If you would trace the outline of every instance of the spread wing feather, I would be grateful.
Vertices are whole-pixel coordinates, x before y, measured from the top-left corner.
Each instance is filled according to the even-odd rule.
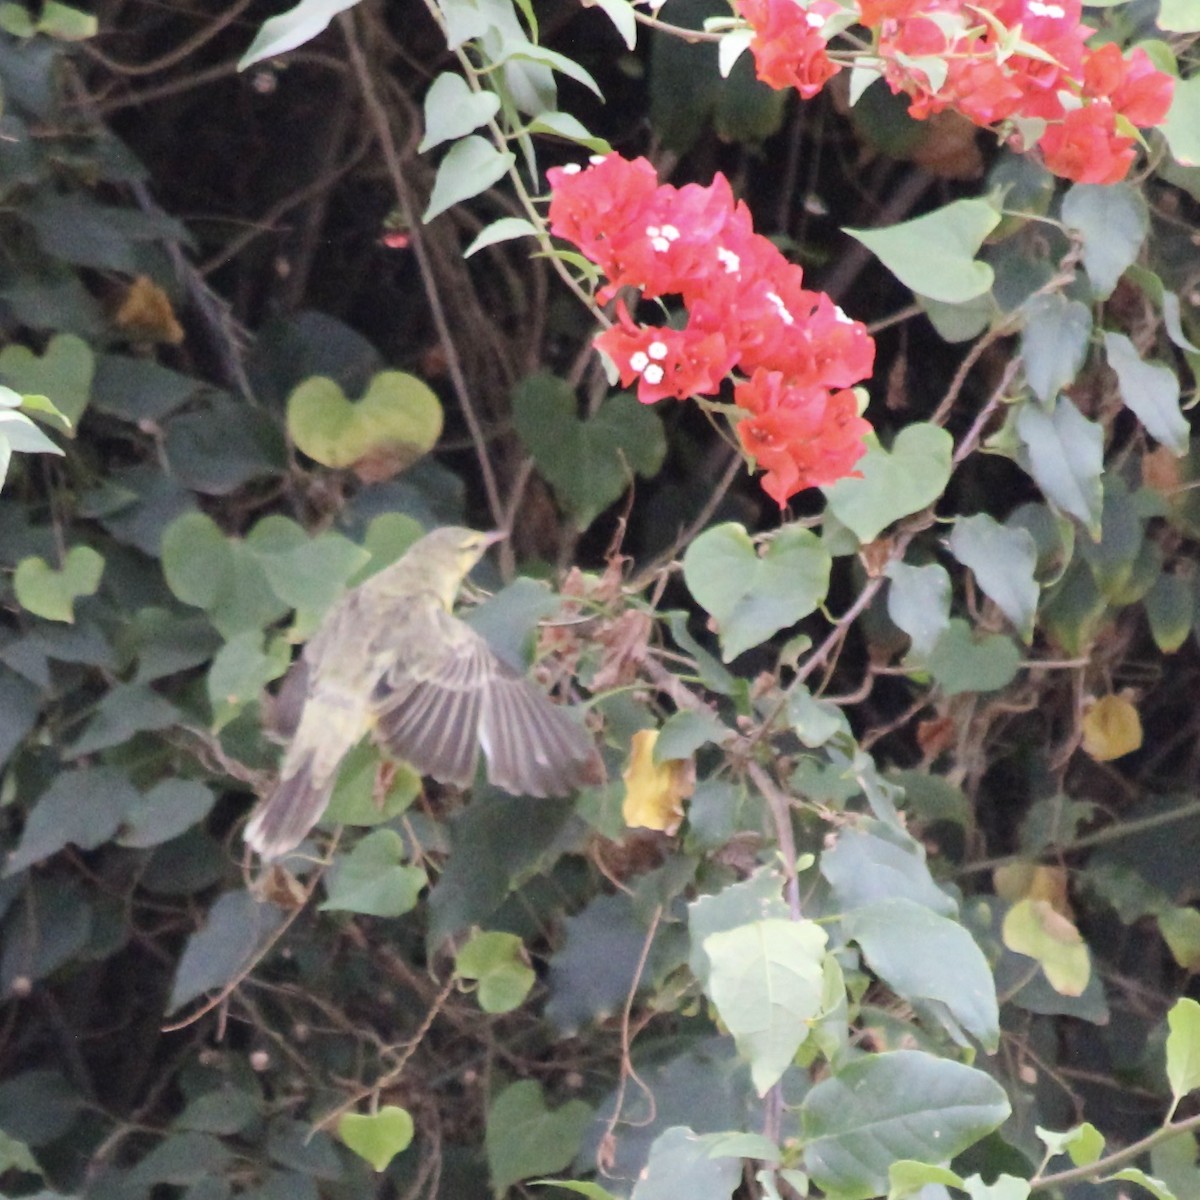
[[[394,755],[410,763],[420,773],[463,788],[473,782],[478,754],[480,713],[484,698],[484,681],[490,668],[491,652],[482,640],[463,625],[452,639],[431,639],[424,653],[405,654],[389,667],[377,684],[372,695],[376,736]],[[446,614],[443,619],[460,627],[462,623]]]
[[[452,615],[439,611],[434,618],[442,626],[437,637],[430,637],[425,647],[406,647],[382,675],[372,694],[376,736],[392,753],[438,781],[466,787],[474,778],[479,746],[485,751],[489,781],[510,792],[538,797],[564,794],[595,776],[596,758],[593,743],[585,730],[531,682],[495,657],[485,640]]]

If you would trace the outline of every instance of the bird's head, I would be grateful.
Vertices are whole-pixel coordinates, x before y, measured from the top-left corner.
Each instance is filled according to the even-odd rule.
[[[498,532],[485,533],[461,527],[450,526],[436,529],[413,543],[400,559],[377,573],[360,586],[373,595],[398,597],[413,596],[422,593],[432,593],[440,598],[446,609],[450,608],[462,582],[489,547],[506,535]]]

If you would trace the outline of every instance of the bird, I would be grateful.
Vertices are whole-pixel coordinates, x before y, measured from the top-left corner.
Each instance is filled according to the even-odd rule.
[[[497,657],[483,637],[451,612],[462,582],[489,547],[505,535],[444,526],[421,537],[396,562],[345,593],[328,612],[301,656],[308,681],[299,720],[281,765],[278,781],[253,812],[243,838],[264,862],[277,859],[298,846],[327,808],[342,758],[369,732],[393,756],[407,762],[421,774],[464,789],[474,781],[481,748],[489,782],[511,794],[535,797],[562,796],[602,776],[599,756],[587,729],[530,680]]]

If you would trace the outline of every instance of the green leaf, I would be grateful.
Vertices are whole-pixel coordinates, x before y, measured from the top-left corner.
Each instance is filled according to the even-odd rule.
[[[972,1200],[1027,1200],[1031,1193],[1031,1187],[1029,1181],[1003,1173],[991,1184],[985,1183],[980,1175],[974,1175],[964,1180],[962,1186]]]
[[[904,899],[946,917],[955,917],[958,911],[957,903],[935,883],[927,865],[924,847],[920,842],[887,826],[866,822],[875,830],[853,827],[842,830],[833,845],[820,856],[820,871],[831,886],[836,904],[844,912],[891,899]]]
[[[421,776],[405,763],[389,763],[387,775],[381,780],[379,752],[369,739],[364,739],[346,755],[341,763],[330,802],[320,820],[327,826],[342,824],[363,827],[375,826],[391,820],[407,810],[423,789]],[[386,791],[381,792],[381,782],[387,782]]]
[[[1032,638],[1039,588],[1035,578],[1037,547],[1032,535],[1025,528],[1004,526],[985,514],[958,519],[948,541],[949,549],[961,563],[971,569],[979,586],[1013,624],[1027,643]]]
[[[334,16],[355,6],[359,0],[301,0],[295,7],[266,21],[239,62],[238,69],[243,70],[257,62],[283,54],[309,41],[325,30]]]
[[[815,534],[796,525],[781,528],[760,557],[743,526],[730,522],[707,530],[688,546],[683,565],[685,580],[694,598],[715,618],[726,662],[808,615],[824,600],[828,587],[832,559]]]
[[[528,132],[549,134],[561,139],[574,142],[591,150],[593,154],[605,155],[611,152],[611,146],[602,138],[595,136],[576,118],[570,114],[559,111],[551,110],[539,113],[531,119],[528,125]]]
[[[559,856],[558,842],[573,814],[572,801],[545,800],[531,806],[527,798],[476,791],[469,806],[456,815],[449,828],[452,850],[429,897],[429,944],[439,947],[445,938],[467,927],[486,922],[511,891]]]
[[[844,228],[845,232],[868,247],[898,279],[916,293],[949,304],[962,303],[989,292],[993,281],[992,267],[975,259],[984,241],[1000,222],[1000,216],[994,204],[988,199],[957,200],[931,213],[885,229],[871,230]]]
[[[324,881],[327,898],[319,907],[321,911],[347,911],[382,917],[397,917],[412,910],[428,880],[423,868],[404,864],[406,853],[403,839],[393,830],[381,829],[366,835],[349,854],[337,854]]]
[[[1122,400],[1138,417],[1150,435],[1177,455],[1185,454],[1188,448],[1190,427],[1180,408],[1180,383],[1176,372],[1160,362],[1144,362],[1130,339],[1123,334],[1106,333],[1104,337],[1107,360],[1117,376]]]
[[[914,566],[893,559],[887,566],[885,573],[891,582],[887,595],[888,616],[910,639],[913,654],[919,659],[926,659],[948,626],[952,589],[949,574],[937,563]]]
[[[259,1098],[232,1086],[222,1086],[193,1098],[173,1123],[174,1128],[221,1135],[238,1133],[262,1115],[263,1104]]]
[[[563,1179],[528,1180],[526,1186],[538,1186],[553,1187],[580,1195],[589,1200],[619,1200],[613,1194],[594,1182]]]
[[[1171,107],[1162,128],[1172,156],[1182,167],[1200,167],[1200,76],[1194,75],[1188,79],[1176,79]]]
[[[741,1055],[749,1061],[753,1080],[761,1096],[782,1077],[808,1033],[808,1023],[818,1015],[822,1001],[822,964],[827,938],[824,929],[812,922],[770,918],[709,935],[702,944],[710,966],[706,990],[736,1042]]]
[[[105,566],[104,558],[89,546],[75,546],[66,553],[61,570],[56,570],[39,557],[24,558],[17,566],[14,577],[14,589],[18,603],[27,611],[50,620],[73,623],[75,599],[96,594]]]
[[[516,160],[511,151],[499,152],[491,143],[476,135],[469,135],[453,145],[440,164],[428,205],[422,219],[426,224],[456,204],[480,194],[504,177]]]
[[[901,1160],[892,1164],[889,1173],[888,1200],[907,1200],[922,1191],[926,1184],[940,1184],[961,1189],[964,1185],[961,1177],[955,1172],[945,1167],[909,1160]]]
[[[1035,1131],[1052,1155],[1065,1153],[1069,1155],[1073,1164],[1077,1166],[1089,1165],[1097,1161],[1103,1153],[1105,1144],[1104,1136],[1089,1122],[1085,1122],[1064,1132],[1056,1132],[1037,1127]]]
[[[192,512],[178,517],[167,526],[162,535],[162,565],[168,587],[180,600],[205,610],[219,632],[227,639],[248,630],[261,630],[287,613],[290,606],[278,598],[270,586],[258,555],[241,540],[226,537],[207,514]]]
[[[414,1137],[414,1122],[407,1109],[394,1105],[385,1105],[372,1114],[345,1113],[339,1120],[337,1130],[338,1136],[346,1146],[368,1162],[376,1172],[382,1172],[394,1157],[408,1148]]]
[[[915,423],[900,430],[889,453],[870,436],[866,439],[868,451],[856,466],[863,478],[845,478],[824,489],[830,511],[865,544],[873,540],[893,521],[925,508],[940,497],[950,477],[953,442],[946,430],[929,424]]]
[[[690,946],[689,965],[693,974],[705,989],[708,985],[710,966],[704,943],[713,934],[727,931],[768,919],[788,919],[789,909],[782,897],[783,881],[777,873],[768,867],[761,867],[748,878],[709,895],[702,895],[688,906],[688,921]]]
[[[1005,915],[1002,927],[1003,942],[1010,950],[1033,959],[1041,966],[1051,987],[1063,996],[1079,997],[1085,992],[1091,976],[1091,960],[1088,948],[1075,926],[1051,909],[1047,901],[1026,896],[1014,903]]]
[[[803,684],[793,684],[787,694],[787,718],[798,738],[806,747],[815,748],[822,746],[838,735],[853,736],[848,720],[844,711],[834,703],[813,697],[809,689]]]
[[[1096,1182],[1100,1184],[1111,1181],[1124,1181],[1136,1183],[1151,1193],[1158,1200],[1178,1200],[1174,1192],[1167,1187],[1162,1181],[1147,1174],[1139,1168],[1133,1167],[1127,1167],[1108,1176],[1098,1177]]]
[[[1082,259],[1096,296],[1102,300],[1110,295],[1124,271],[1135,262],[1149,226],[1146,201],[1139,189],[1129,184],[1100,185],[1074,184],[1062,201],[1062,218],[1065,225],[1080,236],[1082,244]]]
[[[169,1135],[161,1141],[129,1171],[128,1182],[130,1187],[147,1193],[155,1184],[187,1185],[212,1175],[218,1175],[230,1165],[233,1156],[217,1137],[198,1132],[186,1131]]]
[[[121,845],[133,848],[146,848],[158,845],[175,838],[205,819],[215,803],[215,797],[210,789],[198,781],[181,779],[165,779],[154,786],[125,811],[122,828],[116,840]]]
[[[718,1200],[729,1200],[741,1179],[742,1169],[740,1158],[712,1156],[711,1137],[700,1136],[687,1127],[675,1126],[664,1131],[653,1143],[646,1166],[640,1173],[630,1200]]]
[[[1103,470],[1103,432],[1100,426],[1084,417],[1066,396],[1060,396],[1050,414],[1038,404],[1025,403],[1018,410],[1014,427],[1022,443],[1021,464],[1027,469],[1051,503],[1079,519],[1095,537],[1099,535],[1102,498],[1100,478]]]
[[[170,1014],[205,992],[224,988],[247,973],[288,915],[278,906],[259,900],[248,891],[240,889],[223,893],[211,907],[204,925],[189,938],[178,964],[167,1009]]]
[[[566,943],[552,957],[546,982],[551,996],[544,1009],[546,1018],[561,1033],[574,1033],[588,1022],[605,1019],[620,1010],[636,980],[641,987],[648,987],[654,977],[660,939],[652,942],[648,962],[642,963],[648,934],[647,924],[627,894],[607,895],[602,893],[594,897],[581,912],[565,920]]]
[[[1184,1133],[1173,1138],[1169,1138],[1152,1149],[1150,1155],[1150,1165],[1154,1177],[1164,1182],[1166,1186],[1178,1196],[1188,1197],[1200,1194],[1200,1170],[1197,1166],[1197,1142],[1194,1134]]]
[[[1191,973],[1200,967],[1200,911],[1188,906],[1172,906],[1155,914],[1161,934],[1177,963],[1185,970]]]
[[[523,380],[512,393],[513,420],[520,437],[561,504],[573,515],[582,530],[633,485],[635,474],[650,479],[660,470],[667,450],[659,413],[625,393],[610,396],[591,417],[580,419],[575,394],[566,382],[544,372]]]
[[[479,982],[477,998],[483,1012],[500,1013],[512,1011],[522,1003],[535,983],[535,973],[529,965],[521,939],[512,933],[477,931],[456,955],[455,970],[458,977]]]
[[[426,95],[424,104],[425,122],[425,134],[418,148],[418,153],[422,153],[446,141],[462,137],[491,120],[500,109],[500,98],[491,91],[472,91],[462,76],[448,71],[436,76]]]
[[[0,380],[19,393],[46,396],[74,428],[89,402],[96,357],[86,342],[75,334],[57,334],[50,340],[40,357],[24,346],[12,344],[0,351]]]
[[[64,750],[66,756],[75,758],[120,745],[137,733],[158,731],[177,725],[181,719],[180,710],[164,696],[146,684],[124,683],[112,687],[99,703],[79,737]]]
[[[1022,659],[1021,652],[1009,637],[997,634],[983,634],[978,639],[965,619],[951,619],[927,660],[927,669],[948,696],[968,692],[984,692],[997,690],[1010,683],[1019,669]]]
[[[634,6],[627,0],[597,0],[596,5],[609,17],[628,50],[634,51],[637,39],[637,24]]]
[[[507,217],[498,219],[485,227],[473,240],[463,253],[463,258],[468,258],[486,247],[508,240],[529,236],[537,236],[538,231],[534,225],[525,218]]]
[[[842,923],[847,937],[859,945],[869,966],[900,996],[911,1001],[933,1000],[945,1005],[958,1023],[993,1053],[999,1041],[999,1016],[994,983],[989,965],[969,932],[961,925],[910,899],[898,897],[875,901],[845,914]]]
[[[1188,33],[1200,31],[1200,4],[1195,0],[1160,0],[1158,12],[1155,23],[1159,29],[1165,32],[1175,32]]]
[[[213,730],[218,732],[238,715],[246,705],[258,699],[268,683],[282,676],[291,663],[291,650],[281,638],[272,638],[265,652],[263,634],[257,630],[248,630],[233,636],[216,654],[207,675],[206,686],[213,715]]]
[[[38,32],[62,41],[82,41],[94,36],[98,30],[98,21],[95,16],[54,0],[45,0],[36,28]]]
[[[365,463],[383,463],[388,475],[402,471],[430,451],[442,433],[443,409],[434,392],[418,378],[401,371],[383,371],[374,376],[361,400],[350,401],[335,380],[318,375],[305,380],[292,391],[287,401],[287,424],[290,437],[304,454],[325,466],[342,469]]]
[[[28,1146],[42,1146],[62,1138],[71,1128],[85,1101],[57,1070],[34,1069],[14,1073],[0,1083],[0,1129]]]
[[[0,436],[6,444],[9,451],[15,451],[21,453],[48,453],[62,455],[64,451],[49,438],[23,413],[11,411],[0,411]],[[7,471],[7,460],[3,466]]]
[[[891,1163],[904,1158],[937,1163],[948,1161],[1001,1124],[1011,1111],[1002,1087],[981,1071],[916,1051],[898,1051],[856,1059],[811,1089],[800,1106],[805,1142],[804,1163],[815,1183],[842,1200],[866,1200],[886,1191]]]
[[[1051,403],[1061,389],[1073,381],[1084,364],[1092,330],[1092,317],[1090,309],[1080,301],[1068,299],[1059,292],[1046,295],[1036,295],[1023,306],[1024,323],[1021,335],[1021,351],[1027,380],[1035,395],[1045,404]]]
[[[1079,557],[1086,561],[1101,593],[1115,604],[1127,603],[1140,598],[1141,593],[1127,595],[1131,590],[1135,591],[1145,542],[1143,522],[1133,501],[1120,477],[1111,473],[1104,481],[1100,536],[1098,540],[1079,539],[1077,550]],[[1160,571],[1156,562],[1147,587],[1147,591]]]
[[[8,876],[46,859],[70,843],[84,850],[93,850],[113,838],[127,814],[137,807],[141,798],[125,774],[110,766],[60,772],[35,803],[26,821],[20,840],[5,864],[4,874]]]
[[[1176,1102],[1200,1086],[1200,1003],[1187,997],[1177,1000],[1168,1013],[1169,1032],[1166,1041],[1166,1067],[1168,1080]]]
[[[719,745],[735,736],[734,732],[712,713],[698,710],[681,710],[673,715],[663,724],[653,750],[653,758],[656,763],[689,758],[703,745],[711,743]]]
[[[494,1098],[488,1111],[485,1145],[494,1194],[503,1195],[512,1184],[531,1177],[563,1170],[569,1166],[578,1150],[585,1129],[592,1119],[592,1108],[580,1099],[570,1100],[555,1110],[548,1110],[541,1087],[535,1080],[523,1080],[508,1086]]]

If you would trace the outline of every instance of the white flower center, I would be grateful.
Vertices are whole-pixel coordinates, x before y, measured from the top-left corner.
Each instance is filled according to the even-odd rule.
[[[767,292],[767,298],[777,309],[781,318],[786,325],[790,326],[794,324],[794,318],[785,305],[781,297],[777,294],[773,292]]]

